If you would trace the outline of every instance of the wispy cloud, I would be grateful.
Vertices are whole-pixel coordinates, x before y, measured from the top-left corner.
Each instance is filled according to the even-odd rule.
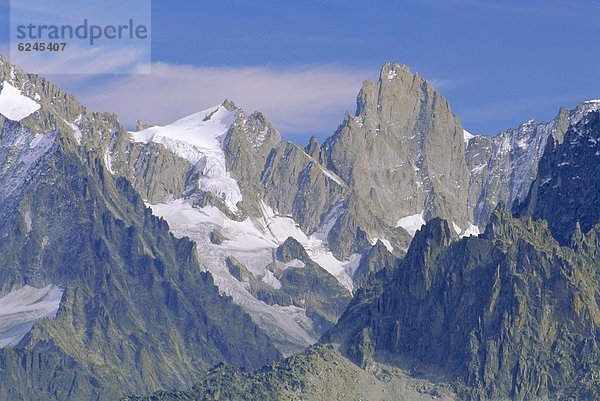
[[[69,87],[92,110],[116,112],[127,127],[133,127],[137,118],[153,124],[165,124],[181,117],[217,104],[228,98],[248,112],[259,110],[284,134],[331,133],[341,121],[346,110],[354,110],[355,98],[364,79],[372,75],[366,71],[347,70],[333,66],[313,66],[283,70],[278,70],[261,67],[211,67],[154,63],[152,67],[152,74],[123,76],[98,84],[90,81],[84,88],[79,81],[74,83],[79,87]]]
[[[10,4],[10,15],[11,61],[31,72],[42,74],[98,74],[131,73],[131,69],[140,64],[150,62],[151,45],[150,32],[151,24],[150,3],[146,0],[105,0],[93,3],[76,0],[49,1],[45,0],[12,0]],[[63,44],[58,50],[46,51],[38,51],[37,47],[33,49],[18,49],[19,43],[48,43],[52,41]],[[123,30],[121,26],[128,23],[132,24],[131,28]],[[136,33],[138,28],[143,28],[141,35],[134,34],[134,25]],[[114,27],[106,31],[105,26]],[[27,29],[16,29],[23,26]]]

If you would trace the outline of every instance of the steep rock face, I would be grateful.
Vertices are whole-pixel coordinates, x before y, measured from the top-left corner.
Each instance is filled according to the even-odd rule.
[[[468,207],[474,222],[481,227],[486,225],[490,215],[499,203],[504,203],[509,208],[515,207],[525,201],[531,185],[538,176],[539,165],[549,143],[561,144],[567,131],[581,120],[587,113],[600,109],[600,102],[591,101],[582,103],[572,110],[561,108],[556,117],[551,121],[544,123],[538,123],[532,120],[525,123],[515,129],[510,129],[493,137],[481,136],[469,136],[465,138],[467,144],[465,156],[470,172],[469,196]]]
[[[469,205],[473,214],[473,220],[478,224],[485,226],[489,217],[499,202],[505,203],[510,207],[513,203],[525,198],[531,183],[537,175],[537,167],[548,140],[556,131],[556,121],[539,125],[532,120],[515,129],[508,130],[493,137],[477,136],[468,140],[466,158],[471,174],[469,193]]]
[[[261,113],[254,113],[249,116],[240,110],[224,141],[228,169],[241,185],[244,196],[244,205],[250,215],[262,215],[261,201],[265,202],[276,211],[282,214],[292,216],[306,233],[313,233],[326,219],[326,215],[344,198],[348,186],[332,173],[328,171],[312,156],[304,149],[292,143],[282,140],[280,134],[265,118]]]
[[[124,150],[112,149],[111,152],[117,155],[127,155],[122,165],[116,164],[113,168],[116,174],[121,174],[128,178],[138,193],[146,200],[151,203],[164,202],[182,197],[193,181],[194,168],[188,161],[168,151],[163,147],[153,143],[144,145],[137,143],[128,143]]]
[[[209,275],[199,271],[192,242],[174,239],[168,232],[168,226],[151,215],[143,206],[140,199],[124,180],[117,181],[117,188],[106,182],[99,187],[88,174],[77,173],[77,164],[60,156],[49,160],[60,169],[55,172],[46,170],[47,176],[64,178],[38,183],[19,203],[19,208],[27,210],[32,227],[17,216],[3,223],[2,271],[9,274],[4,283],[42,284],[55,283],[66,289],[56,320],[39,322],[31,336],[17,347],[18,358],[25,361],[36,355],[58,370],[66,360],[73,359],[75,364],[64,376],[81,375],[80,382],[63,391],[52,388],[60,383],[48,372],[39,377],[35,366],[15,371],[3,371],[18,382],[3,377],[2,388],[26,399],[39,390],[38,399],[82,399],[88,394],[110,400],[126,389],[146,389],[185,384],[193,377],[219,362],[225,360],[257,367],[279,355],[267,339],[241,310],[219,295]],[[103,177],[101,164],[96,160],[97,175]],[[37,382],[29,389],[19,383]],[[5,357],[15,357],[10,350]],[[103,199],[103,191],[111,194]],[[157,330],[157,321],[164,328]]]
[[[578,122],[567,131],[562,142],[552,141],[546,149],[540,164],[538,177],[533,184],[527,198],[522,204],[514,206],[518,214],[547,220],[551,231],[561,243],[568,244],[578,225],[585,234],[600,220],[600,151],[600,102],[589,102],[581,107]]]
[[[353,276],[354,283],[358,288],[368,284],[379,272],[385,269],[392,269],[398,260],[391,254],[386,246],[379,240],[363,257]]]
[[[453,115],[446,100],[420,76],[411,74],[407,67],[388,63],[382,69],[379,82],[365,81],[357,100],[357,110],[355,116],[348,115],[335,134],[323,144],[322,149],[328,167],[344,180],[352,189],[349,202],[355,205],[344,225],[348,228],[338,230],[335,235],[348,236],[356,233],[350,226],[357,225],[374,236],[384,230],[376,224],[387,227],[387,231],[396,227],[398,220],[406,216],[422,214],[426,221],[439,215],[465,229],[469,219],[467,205],[469,174],[464,156],[463,128],[457,117]],[[338,244],[340,253],[349,252],[350,240]]]
[[[1,61],[3,76],[23,93],[40,103],[42,108],[18,122],[1,118],[0,145],[0,238],[0,295],[26,285],[38,287],[54,284],[64,290],[56,318],[38,321],[30,332],[13,348],[0,348],[0,398],[20,400],[114,399],[127,392],[188,385],[191,379],[219,362],[227,361],[256,368],[280,356],[267,337],[240,308],[218,293],[210,275],[200,271],[193,242],[172,237],[166,223],[151,214],[133,187],[123,178],[115,178],[107,169],[102,137],[123,131],[111,115],[88,113],[71,97],[65,95],[42,78],[26,74]],[[80,116],[87,126],[74,128],[67,122]]]
[[[529,191],[530,186],[538,176],[539,164],[549,142],[562,143],[565,134],[570,127],[578,123],[586,113],[599,109],[600,105],[594,102],[584,102],[571,111],[562,107],[557,115],[552,121],[545,123],[538,123],[532,120],[525,123],[515,129],[510,129],[493,137],[479,136],[474,136],[467,138],[466,159],[471,175],[469,190],[469,209],[472,213],[473,221],[480,226],[485,226],[490,215],[498,203],[502,202],[510,208],[524,201]]]
[[[597,377],[600,366],[597,344],[600,337],[600,312],[597,299],[599,261],[597,257],[598,231],[593,229],[586,237],[581,236],[579,245],[575,249],[559,246],[544,223],[514,219],[505,208],[500,207],[493,215],[483,236],[467,238],[451,243],[449,224],[440,220],[432,220],[416,236],[406,258],[398,265],[393,279],[359,291],[338,324],[325,338],[345,343],[347,352],[363,364],[383,353],[395,355],[424,369],[431,365],[439,367],[465,384],[463,396],[474,399],[508,399],[522,400],[572,394],[591,399],[598,396]],[[371,353],[355,352],[368,346],[373,348]]]
[[[306,308],[307,314],[313,321],[315,333],[323,333],[335,325],[351,299],[351,293],[340,286],[339,282],[324,269],[310,259],[300,243],[290,237],[276,249],[276,258],[281,262],[302,261],[304,265],[300,264],[291,264],[282,271],[275,274],[281,285],[281,290],[291,297],[295,305]]]

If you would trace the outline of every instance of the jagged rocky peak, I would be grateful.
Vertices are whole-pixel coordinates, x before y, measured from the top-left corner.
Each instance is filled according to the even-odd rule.
[[[237,107],[234,102],[229,100],[230,99],[225,99],[222,105],[225,109],[229,111],[233,111],[237,109]]]
[[[578,224],[585,234],[600,221],[600,178],[600,117],[600,102],[596,103],[583,103],[570,114],[575,124],[570,126],[562,141],[554,141],[549,143],[539,165],[538,175],[524,201],[513,208],[517,214],[547,220],[551,231],[562,244],[568,244]]]
[[[273,149],[278,147],[282,142],[280,133],[271,124],[262,113],[256,111],[249,115],[242,110],[238,110],[236,116],[223,140],[223,149],[226,160],[226,168],[240,185],[242,189],[244,197],[243,207],[249,214],[258,216],[262,214],[260,206],[262,176],[267,164],[268,159]]]
[[[238,110],[236,117],[225,139],[225,148],[231,146],[238,141],[242,141],[255,151],[259,148],[273,146],[282,140],[279,133],[266,118],[263,113],[256,111],[249,115],[242,110]],[[234,104],[226,100],[224,104]]]
[[[275,253],[276,259],[282,262],[289,262],[295,259],[299,260],[306,263],[310,259],[304,247],[297,240],[292,237],[288,237],[280,246],[276,248]]]
[[[222,103],[213,108],[215,110],[206,113],[202,121],[207,122],[213,120],[218,120],[223,119],[223,115],[228,113],[223,113],[223,111],[235,114],[239,110],[232,101],[225,99]]]
[[[596,297],[597,287],[597,232],[574,239],[583,245],[576,249],[561,247],[553,237],[544,223],[514,218],[507,208],[501,205],[492,214],[488,228],[483,236],[451,241],[451,231],[447,223],[438,219],[432,220],[416,234],[408,254],[394,270],[393,277],[381,276],[379,285],[363,291],[352,302],[336,326],[326,337],[344,343],[348,353],[362,365],[385,355],[387,361],[394,361],[390,354],[397,355],[396,363],[409,365],[426,373],[432,365],[442,370],[435,373],[463,381],[462,399],[484,400],[489,399],[562,399],[557,393],[568,394],[572,391],[583,391],[574,399],[597,399],[597,380],[589,372],[598,372],[598,326],[600,319]],[[355,351],[369,349],[368,354]]]
[[[377,273],[385,269],[392,270],[396,264],[396,259],[383,242],[378,239],[375,244],[365,254],[361,259],[359,265],[354,273],[353,277],[354,285],[358,288],[368,284],[372,280]]]
[[[446,120],[451,120],[451,125],[461,126],[459,120],[452,114],[449,105],[445,98],[430,85],[424,78],[417,74],[413,74],[407,66],[398,64],[385,64],[381,70],[379,82],[365,81],[357,98],[357,104],[356,117],[364,117],[364,123],[375,123],[380,125],[369,127],[378,133],[404,134],[408,135],[416,134],[419,130],[426,135],[433,116],[426,116],[435,112],[438,120],[442,117]],[[402,124],[396,128],[392,128],[393,123]],[[447,135],[455,135],[452,131],[448,129]],[[462,128],[459,132],[461,139],[463,134]],[[418,117],[422,117],[424,121],[419,121]],[[454,126],[449,126],[444,128],[454,128]],[[445,123],[450,121],[439,121]]]
[[[592,112],[600,111],[600,98],[595,100],[588,100],[581,103],[573,110],[571,111],[570,116],[570,123],[573,125],[577,124],[584,116]]]
[[[538,176],[538,166],[547,147],[562,143],[568,130],[586,116],[595,111],[600,110],[600,101],[587,101],[580,104],[573,109],[561,108],[554,119],[548,122],[527,121],[516,128],[512,128],[493,137],[485,136],[477,136],[467,141],[466,159],[471,175],[470,181],[468,206],[472,213],[474,222],[480,226],[485,226],[491,213],[499,203],[504,202],[509,209],[523,202],[527,196],[531,185]]]
[[[538,173],[538,166],[550,137],[553,141],[562,142],[565,132],[574,124],[589,110],[594,108],[584,103],[572,110],[561,108],[554,119],[548,122],[537,122],[531,119],[518,127],[509,129],[494,136],[476,136],[467,140],[466,159],[470,172],[471,177],[470,181],[468,206],[472,213],[473,221],[480,226],[485,226],[490,215],[500,202],[504,202],[509,208],[525,199],[531,185]]]
[[[320,147],[318,141],[318,139],[314,135],[310,137],[309,144],[308,144],[305,149],[306,153],[316,160],[320,160]]]
[[[138,179],[137,187],[143,187],[141,176],[125,172],[126,168],[148,170],[136,164],[137,156],[147,149],[147,157],[165,162],[156,164],[156,175],[169,179],[168,169],[175,165],[165,155],[168,150],[160,144],[136,144],[111,113],[90,113],[72,97],[40,77],[28,74],[2,60],[0,67],[3,85],[0,96],[0,190],[0,310],[15,301],[9,309],[22,309],[22,314],[0,325],[0,399],[117,399],[125,392],[189,385],[194,377],[216,363],[229,360],[258,367],[281,356],[268,338],[241,309],[219,294],[211,275],[200,270],[194,244],[187,239],[175,239],[165,222],[153,216],[130,183]],[[4,348],[6,331],[15,327],[30,330],[34,319],[56,315],[55,319],[41,319],[15,348]],[[170,328],[168,335],[155,330],[148,331],[158,320]],[[21,118],[11,114],[34,102],[31,113]],[[47,295],[26,285],[48,289]],[[36,359],[34,366],[26,362]]]
[[[116,115],[112,113],[99,113],[90,111],[75,98],[41,76],[30,74],[4,60],[0,60],[0,79],[3,89],[0,93],[0,117],[0,124],[4,117],[17,123],[5,128],[5,133],[16,130],[25,134],[22,138],[31,144],[27,159],[30,165],[40,157],[32,157],[32,152],[39,156],[49,153],[40,151],[49,143],[50,136],[55,146],[46,148],[75,154],[84,159],[95,158],[97,154],[109,174],[126,176],[133,182],[133,176],[125,172],[129,170],[129,164],[138,152],[129,152],[130,136],[121,125]],[[5,165],[6,171],[12,171]]]
[[[89,112],[76,98],[64,92],[56,86],[42,77],[28,73],[0,58],[0,148],[0,186],[5,203],[9,194],[15,202],[25,189],[24,185],[29,185],[42,173],[43,161],[55,156],[60,158],[66,154],[88,160],[95,159],[109,143],[120,143],[127,138],[117,138],[123,131],[114,114]]]
[[[149,128],[153,126],[152,124],[149,124],[142,121],[138,119],[136,125],[136,132],[142,131]]]
[[[0,56],[0,115],[10,120],[17,121],[21,124],[37,132],[44,132],[57,131],[70,132],[72,136],[74,131],[79,131],[75,125],[83,116],[87,114],[87,110],[72,96],[65,93],[44,78],[33,74],[28,74],[20,68],[11,64]],[[60,118],[53,118],[52,114],[56,115]]]
[[[398,229],[408,237],[414,234],[413,225],[405,222],[420,222],[419,226],[434,217],[444,217],[461,235],[473,226],[467,204],[469,181],[469,172],[465,159],[464,131],[459,120],[452,112],[447,100],[421,77],[411,73],[407,66],[396,64],[387,64],[382,67],[379,82],[365,81],[357,99],[357,110],[355,116],[348,116],[332,137],[326,140],[320,149],[327,167],[347,182],[352,189],[353,205],[352,215],[346,219],[346,231],[355,234],[357,225],[372,237],[392,239],[399,236]],[[402,243],[405,239],[392,245],[406,249]]]
[[[495,239],[497,243],[510,244],[520,238],[524,238],[539,231],[530,220],[519,221],[513,218],[513,214],[504,202],[500,202],[491,214],[487,225],[482,235],[482,238],[491,239]],[[541,220],[538,225],[544,232],[547,231],[547,223]]]
[[[428,271],[433,268],[433,262],[437,257],[457,236],[446,220],[439,218],[435,218],[426,223],[421,230],[417,231],[406,256],[406,261],[414,266],[415,272],[419,272],[419,278],[422,273],[422,278],[427,281],[429,276]],[[429,281],[425,284],[429,287]]]
[[[240,185],[244,198],[242,208],[250,215],[257,217],[264,215],[265,204],[279,213],[292,216],[305,232],[309,233],[319,226],[321,220],[340,200],[342,192],[346,190],[345,183],[331,172],[327,170],[301,146],[281,139],[281,135],[261,112],[255,112],[249,115],[240,111],[225,138],[223,144],[227,162],[227,169]],[[318,154],[318,143],[316,149]]]

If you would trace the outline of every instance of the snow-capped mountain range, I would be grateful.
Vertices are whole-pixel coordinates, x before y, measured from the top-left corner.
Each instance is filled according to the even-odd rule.
[[[513,207],[525,199],[538,175],[538,163],[550,143],[561,143],[567,130],[600,107],[600,101],[586,101],[572,110],[561,109],[555,119],[544,124],[531,121],[493,137],[474,135],[465,130],[442,95],[403,65],[385,64],[378,82],[366,81],[357,98],[357,108],[321,146],[313,137],[305,148],[285,140],[260,112],[248,114],[228,101],[162,126],[145,126],[134,132],[125,131],[114,114],[94,113],[40,77],[26,74],[0,58],[0,224],[6,228],[5,237],[19,244],[19,252],[4,248],[11,261],[0,274],[0,315],[13,308],[19,312],[0,324],[0,348],[54,337],[61,352],[72,353],[58,328],[44,320],[50,331],[32,334],[35,322],[46,317],[69,319],[80,311],[74,302],[86,297],[69,287],[73,281],[99,291],[99,303],[111,278],[110,267],[121,262],[107,262],[107,274],[88,282],[86,259],[78,259],[39,224],[49,217],[44,210],[57,208],[67,221],[71,207],[81,213],[80,220],[69,222],[68,227],[87,227],[96,258],[109,260],[115,246],[125,259],[135,256],[166,280],[162,287],[167,316],[180,322],[179,308],[194,310],[181,283],[201,272],[209,272],[205,291],[217,298],[208,288],[216,284],[225,310],[245,311],[252,319],[244,322],[256,335],[255,343],[264,343],[269,355],[289,355],[305,349],[335,324],[360,285],[353,278],[367,252],[380,243],[394,256],[402,258],[421,226],[438,217],[447,220],[454,238],[479,235],[499,202]],[[135,345],[130,322],[112,322],[103,305],[95,305],[92,320],[105,330],[114,330]],[[265,361],[253,351],[247,358],[232,340],[217,357],[212,353],[207,364],[226,357],[253,366]],[[183,373],[175,368],[166,373],[148,373],[158,384],[177,383]],[[149,292],[156,278],[123,269],[129,280],[143,280]],[[65,252],[72,256],[77,266],[53,267]],[[48,188],[78,195],[64,202]],[[121,228],[137,239],[122,239]],[[111,291],[130,293],[117,285]],[[125,241],[110,245],[113,236]],[[83,269],[77,276],[71,270]],[[68,240],[77,242],[75,233]]]

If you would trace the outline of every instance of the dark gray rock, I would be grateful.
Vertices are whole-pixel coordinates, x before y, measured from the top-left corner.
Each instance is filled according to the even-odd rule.
[[[216,230],[211,231],[209,240],[210,238],[211,243],[218,245],[221,245],[224,241],[228,240],[220,231],[215,229]]]
[[[397,259],[391,254],[387,248],[381,241],[378,241],[362,258],[353,276],[353,280],[356,287],[361,287],[365,285],[379,272],[385,269],[392,270],[395,266]]]
[[[569,244],[577,226],[585,234],[591,230],[600,220],[600,111],[592,111],[584,115],[578,123],[570,128],[564,135],[564,141],[550,141],[540,163],[539,173],[523,203],[514,207],[517,214],[546,220],[554,236],[563,244]]]
[[[292,237],[288,237],[288,239],[275,250],[275,255],[276,259],[282,262],[289,262],[295,259],[299,260],[305,263],[308,263],[310,259],[306,251],[302,245],[296,240]]]
[[[350,354],[362,365],[366,354],[357,350],[373,348],[373,354],[392,354],[428,373],[433,365],[457,382],[457,387],[465,398],[481,400],[507,398],[517,400],[565,396],[574,392],[591,399],[598,396],[596,372],[600,369],[597,346],[600,335],[600,312],[597,301],[599,261],[597,257],[598,231],[592,230],[583,240],[585,245],[575,249],[560,246],[543,222],[514,219],[504,206],[498,206],[483,236],[452,241],[450,229],[445,221],[433,219],[417,234],[405,258],[396,268],[393,278],[360,290],[336,326],[325,338],[343,343]],[[368,342],[362,333],[369,333]]]

